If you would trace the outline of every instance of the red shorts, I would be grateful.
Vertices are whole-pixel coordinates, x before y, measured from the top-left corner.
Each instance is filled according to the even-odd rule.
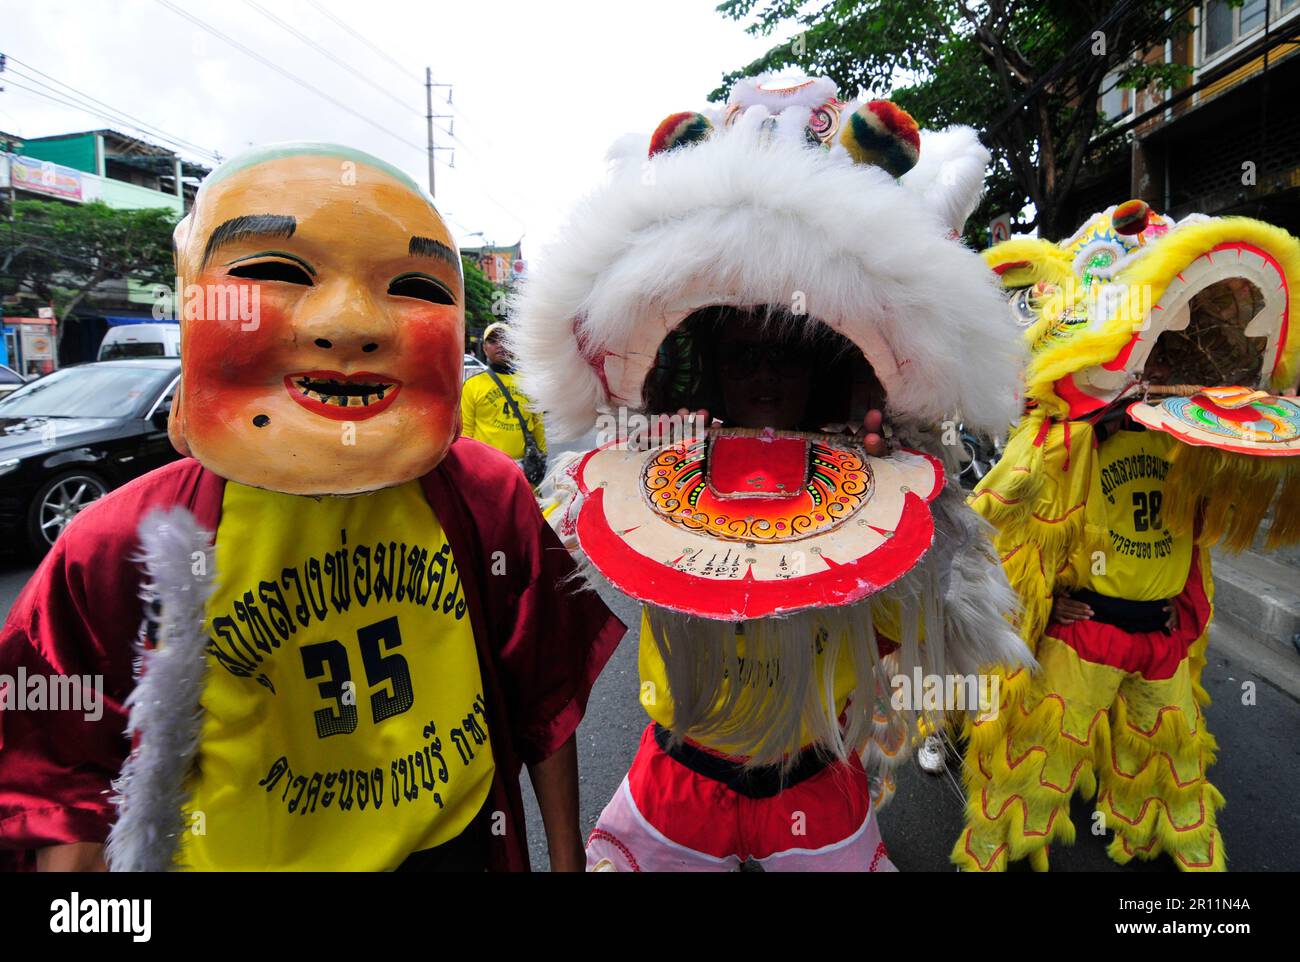
[[[867,776],[859,759],[828,764],[772,794],[741,793],[725,781],[702,773],[673,757],[657,742],[653,723],[645,731],[631,769],[599,820],[587,843],[588,868],[630,871],[728,871],[748,862],[770,871],[828,870],[833,871],[893,871],[871,805]]]

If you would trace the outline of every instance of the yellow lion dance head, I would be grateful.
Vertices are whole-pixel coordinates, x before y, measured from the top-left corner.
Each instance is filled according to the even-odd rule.
[[[1179,222],[1154,212],[1142,200],[1129,200],[1092,216],[1074,235],[1061,243],[1021,236],[991,247],[982,255],[1008,291],[1011,312],[1025,333],[1028,356],[1025,378],[1026,415],[1020,425],[1046,437],[1050,424],[1087,419],[1151,393],[1193,395],[1200,404],[1257,402],[1256,388],[1275,395],[1295,394],[1300,376],[1300,324],[1290,317],[1290,294],[1300,288],[1300,241],[1280,228],[1249,218],[1192,215]],[[1249,544],[1269,507],[1300,492],[1300,458],[1239,456],[1220,447],[1179,445],[1176,466],[1188,481],[1174,515],[1190,526],[1199,515],[1203,538],[1240,548]],[[1294,541],[1300,534],[1296,512],[1278,511],[1269,542]]]

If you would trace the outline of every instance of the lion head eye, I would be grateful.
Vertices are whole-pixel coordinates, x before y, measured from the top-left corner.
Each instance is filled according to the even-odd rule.
[[[1023,288],[1012,293],[1009,299],[1013,318],[1020,327],[1027,327],[1038,321],[1037,299],[1034,295],[1033,288]]]

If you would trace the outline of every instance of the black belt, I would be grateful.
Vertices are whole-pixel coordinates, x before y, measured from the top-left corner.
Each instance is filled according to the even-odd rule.
[[[668,756],[697,774],[722,783],[736,793],[751,799],[772,798],[785,790],[811,778],[827,768],[833,760],[823,751],[815,747],[804,748],[798,755],[791,766],[771,765],[750,767],[688,744],[684,741],[672,746],[670,732],[657,723],[654,727],[654,736],[657,744]]]
[[[1135,601],[1107,596],[1085,589],[1078,589],[1069,593],[1071,597],[1088,605],[1094,613],[1091,620],[1116,627],[1126,632],[1137,633],[1160,631],[1167,633],[1170,600]]]

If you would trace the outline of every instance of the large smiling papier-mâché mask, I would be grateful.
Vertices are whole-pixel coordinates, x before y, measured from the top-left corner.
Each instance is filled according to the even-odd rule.
[[[169,425],[173,445],[225,478],[253,486],[300,495],[353,494],[400,484],[425,474],[440,462],[457,433],[464,330],[463,282],[456,244],[430,199],[406,175],[374,157],[336,145],[284,144],[256,149],[228,161],[209,176],[175,234],[178,273],[177,310],[182,326],[182,380]]]

